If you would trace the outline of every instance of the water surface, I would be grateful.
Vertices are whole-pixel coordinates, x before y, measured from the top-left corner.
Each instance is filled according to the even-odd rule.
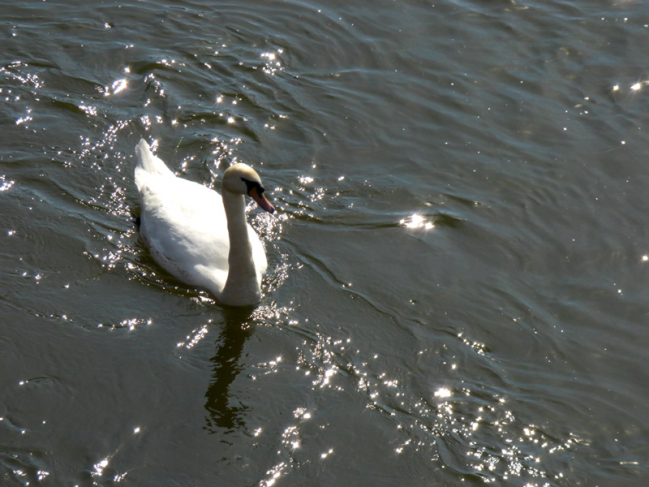
[[[645,53],[649,38],[649,8],[640,2],[389,1],[113,2],[0,2],[0,101],[0,370],[0,477],[2,485],[198,485],[359,485],[645,486],[649,469],[648,303],[649,233],[645,229],[648,170],[644,162],[649,85]],[[133,178],[134,146],[143,137],[178,175],[219,190],[223,170],[233,162],[247,162],[259,172],[278,211],[273,217],[250,206],[249,218],[265,244],[269,262],[262,304],[253,310],[229,309],[167,275],[152,259],[133,224],[139,209]]]

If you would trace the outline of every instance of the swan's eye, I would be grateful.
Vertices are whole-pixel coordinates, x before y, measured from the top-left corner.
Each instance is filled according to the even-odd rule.
[[[240,179],[246,184],[247,189],[247,193],[250,194],[250,193],[253,188],[257,189],[257,193],[260,195],[264,193],[265,189],[259,182],[255,181],[251,181],[247,179],[243,178]]]

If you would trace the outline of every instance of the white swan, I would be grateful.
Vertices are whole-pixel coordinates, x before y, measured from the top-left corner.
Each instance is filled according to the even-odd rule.
[[[155,261],[178,279],[190,285],[207,289],[223,304],[234,306],[245,306],[257,304],[261,298],[260,282],[267,267],[265,251],[257,235],[246,221],[245,212],[245,194],[249,195],[266,211],[273,213],[274,208],[263,195],[264,189],[257,173],[246,164],[234,164],[225,171],[222,182],[222,197],[215,191],[196,183],[176,177],[167,167],[164,162],[153,154],[145,140],[140,140],[135,149],[139,161],[135,169],[135,181],[141,200],[140,231]]]

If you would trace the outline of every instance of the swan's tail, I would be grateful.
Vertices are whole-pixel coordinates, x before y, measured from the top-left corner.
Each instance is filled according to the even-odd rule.
[[[142,138],[135,147],[135,151],[138,159],[138,163],[135,171],[137,180],[139,170],[143,170],[147,173],[154,175],[174,175],[168,168],[163,161],[154,155],[151,151],[148,144]]]

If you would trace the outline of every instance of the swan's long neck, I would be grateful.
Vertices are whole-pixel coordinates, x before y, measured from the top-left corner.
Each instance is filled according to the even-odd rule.
[[[258,303],[261,296],[261,291],[254,262],[251,243],[245,216],[245,199],[243,195],[238,195],[222,189],[222,197],[227,219],[230,246],[229,253],[229,273],[220,300],[225,304],[238,306]]]

